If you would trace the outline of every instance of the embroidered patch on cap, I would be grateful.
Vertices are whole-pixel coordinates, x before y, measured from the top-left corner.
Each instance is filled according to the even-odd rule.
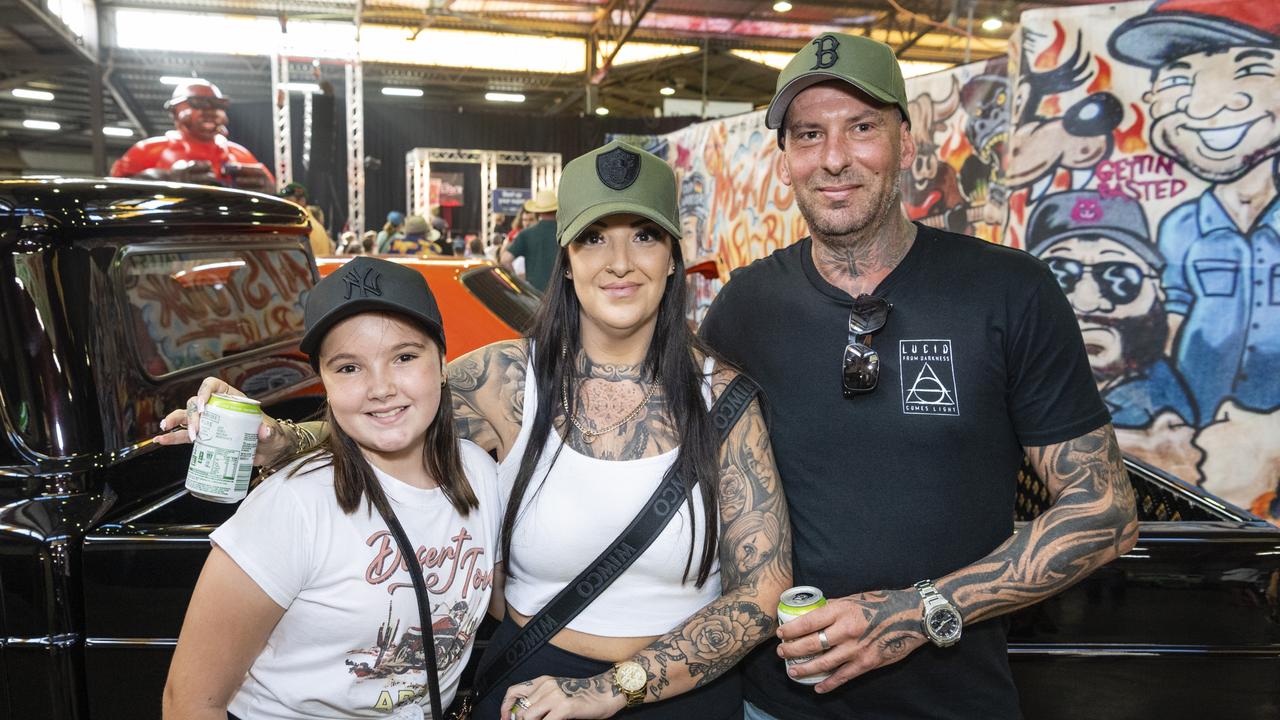
[[[619,147],[596,156],[596,169],[598,177],[604,185],[614,190],[622,190],[632,185],[637,179],[640,168],[640,156],[636,153]]]
[[[839,47],[839,42],[837,38],[831,35],[823,35],[810,43],[816,47],[815,54],[815,65],[809,70],[815,70],[828,69],[834,66],[838,62],[839,57],[836,51]]]

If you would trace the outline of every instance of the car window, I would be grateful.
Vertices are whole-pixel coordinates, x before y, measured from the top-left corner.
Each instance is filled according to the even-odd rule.
[[[531,285],[500,267],[484,266],[464,272],[461,276],[462,283],[475,297],[508,326],[520,333],[525,333],[529,328],[541,302],[541,294]]]
[[[149,376],[157,378],[299,337],[303,330],[303,314],[306,295],[313,282],[307,253],[296,247],[285,248],[229,250],[224,247],[208,251],[198,249],[164,252],[131,252],[122,260],[122,288],[128,305],[138,362]]]

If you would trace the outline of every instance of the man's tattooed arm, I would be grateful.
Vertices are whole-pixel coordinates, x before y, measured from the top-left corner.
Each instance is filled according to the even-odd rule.
[[[957,606],[966,624],[1026,607],[1064,589],[1133,547],[1137,538],[1135,501],[1112,429],[1109,424],[1081,437],[1051,446],[1026,448],[1027,454],[1046,483],[1054,502],[1048,510],[981,560],[935,581],[936,587]],[[815,688],[824,693],[863,673],[899,660],[927,641],[921,629],[922,602],[914,588],[865,593],[835,600],[789,624],[779,633],[784,641],[778,653],[788,659],[820,652],[818,630],[823,630],[832,649],[820,657],[795,669],[800,676],[830,671],[834,674]]]
[[[1054,498],[1050,508],[982,560],[942,579],[936,585],[957,605],[967,623],[1026,607],[1069,587],[1103,565],[1130,550],[1137,541],[1138,528],[1135,499],[1112,428],[1108,425],[1073,440],[1049,446],[1026,448],[1027,455]]]
[[[518,435],[523,414],[524,378],[527,361],[527,345],[524,339],[492,343],[453,360],[448,366],[447,375],[452,399],[455,428],[460,438],[470,440],[483,448],[503,455]]]
[[[704,685],[722,675],[775,630],[777,598],[791,583],[791,535],[786,504],[777,475],[768,434],[758,402],[752,403],[720,450],[720,506],[721,532],[719,544],[722,595],[634,657],[649,673],[646,701],[654,701]],[[714,391],[717,395],[733,376],[728,372],[717,373]]]

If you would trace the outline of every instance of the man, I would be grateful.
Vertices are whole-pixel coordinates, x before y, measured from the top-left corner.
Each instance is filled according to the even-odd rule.
[[[1277,190],[1276,156],[1280,151],[1280,16],[1273,3],[1250,0],[1165,0],[1119,26],[1109,40],[1110,51],[1117,59],[1152,70],[1152,86],[1143,98],[1149,105],[1151,143],[1155,149],[1211,185],[1202,195],[1175,208],[1160,222],[1158,244],[1168,263],[1163,275],[1175,363],[1188,381],[1200,413],[1198,424],[1208,423],[1226,398],[1263,411],[1280,406],[1280,266],[1280,194]]]
[[[822,588],[829,602],[778,629],[783,643],[754,654],[746,663],[748,718],[1015,718],[1021,715],[1007,660],[1005,624],[992,619],[1060,591],[1133,546],[1137,533],[1133,494],[1070,307],[1045,265],[1022,252],[909,223],[901,207],[898,180],[915,159],[902,74],[891,48],[866,38],[829,32],[802,49],[784,69],[766,119],[784,150],[780,178],[791,187],[813,235],[738,272],[719,294],[703,325],[706,340],[763,385],[770,407],[775,455],[792,512],[795,583]],[[1025,454],[1053,493],[1053,507],[1013,535],[1015,476]],[[789,680],[780,657],[820,656],[788,668],[798,676],[833,673],[814,687]]]
[[[226,109],[229,103],[216,86],[205,80],[194,79],[175,86],[171,99],[164,104],[173,116],[176,127],[164,135],[139,141],[114,163],[111,172],[111,176],[223,185],[266,192],[271,192],[276,183],[270,173],[246,148],[228,140],[225,136]]]
[[[393,210],[388,213],[386,222],[381,230],[377,232],[375,248],[378,254],[385,254],[389,252],[392,243],[404,236],[405,214],[399,211]]]
[[[1197,412],[1184,380],[1163,354],[1168,329],[1159,277],[1165,264],[1157,249],[1152,246],[1142,208],[1137,201],[1122,195],[1104,197],[1095,191],[1069,191],[1048,196],[1036,204],[1027,226],[1028,251],[1046,262],[1068,299],[1080,325],[1093,376],[1110,413],[1120,446],[1127,452],[1190,482],[1198,481],[1201,455],[1191,444]]]
[[[433,242],[432,229],[427,219],[419,215],[410,215],[405,219],[404,228],[404,236],[392,238],[387,249],[387,254],[411,255],[439,255],[438,251]]]
[[[525,257],[525,276],[527,281],[540,291],[545,291],[550,279],[559,247],[556,238],[556,212],[558,204],[555,192],[549,189],[539,191],[534,199],[525,202],[524,210],[536,214],[538,220],[534,225],[525,227],[500,254],[500,264],[514,272],[514,262],[517,257]]]

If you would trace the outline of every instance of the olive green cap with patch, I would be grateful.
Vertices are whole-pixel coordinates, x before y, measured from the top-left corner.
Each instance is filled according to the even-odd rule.
[[[635,214],[653,221],[678,241],[682,234],[678,208],[675,174],[668,164],[654,155],[622,141],[616,141],[578,157],[567,164],[562,173],[558,189],[557,238],[561,246],[566,246],[590,225],[604,217],[617,214]]]
[[[769,106],[766,116],[766,128],[776,129],[781,127],[790,103],[801,91],[815,84],[832,80],[847,82],[879,102],[895,105],[900,109],[904,118],[910,123],[906,89],[900,66],[892,48],[885,44],[868,38],[841,33],[830,32],[819,36],[795,54],[782,71],[777,82],[775,95]]]

